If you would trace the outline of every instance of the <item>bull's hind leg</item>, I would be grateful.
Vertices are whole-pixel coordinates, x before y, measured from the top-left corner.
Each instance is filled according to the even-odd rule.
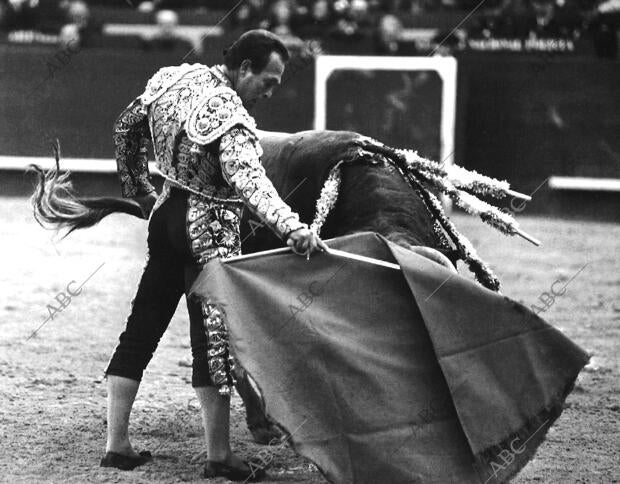
[[[255,442],[265,445],[277,443],[281,442],[283,435],[273,423],[268,418],[265,413],[263,404],[259,396],[254,389],[246,372],[238,365],[235,367],[236,382],[236,388],[244,403],[246,410],[246,422]]]

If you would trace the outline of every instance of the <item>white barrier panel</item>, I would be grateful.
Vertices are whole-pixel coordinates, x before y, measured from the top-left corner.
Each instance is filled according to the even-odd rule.
[[[551,176],[548,181],[549,188],[559,190],[575,190],[598,191],[608,191],[615,192],[620,191],[620,179],[604,178],[578,177]]]
[[[447,164],[453,164],[455,129],[457,70],[457,63],[454,57],[413,57],[371,56],[317,56],[316,61],[315,90],[315,107],[314,128],[318,130],[326,130],[327,105],[327,81],[334,71],[343,70],[357,70],[422,71],[436,71],[442,81],[441,117],[440,138],[440,162]]]
[[[620,192],[620,179],[606,178],[551,176],[548,181],[549,189],[564,190],[608,191],[613,192]],[[64,158],[61,162],[61,171],[68,171],[80,173],[102,173],[115,174],[117,171],[115,159],[79,158]],[[52,169],[55,165],[55,161],[52,156],[44,157],[12,156],[0,156],[0,170],[15,171],[25,171],[30,164],[35,164],[45,169]],[[149,171],[151,175],[161,176],[154,162],[149,161]]]
[[[82,158],[63,158],[60,163],[61,172],[65,171],[91,173],[117,173],[116,161],[112,159]],[[42,157],[16,156],[0,156],[0,170],[14,170],[21,171],[26,170],[27,166],[31,164],[35,164],[46,170],[51,169],[55,167],[55,161],[52,156]],[[151,174],[159,176],[159,171],[152,160],[149,164],[149,170]]]
[[[457,74],[457,63],[455,58],[449,57],[365,56],[328,55],[316,57],[314,128],[318,130],[326,130],[327,120],[327,81],[334,71],[343,70],[356,70],[419,71],[435,71],[442,80],[440,143],[440,164],[450,165],[454,163]],[[444,196],[442,202],[448,211],[451,207],[451,200]]]

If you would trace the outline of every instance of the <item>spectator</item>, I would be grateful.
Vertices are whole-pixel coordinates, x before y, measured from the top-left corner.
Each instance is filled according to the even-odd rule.
[[[79,47],[92,47],[99,44],[102,36],[102,23],[92,20],[90,10],[88,4],[82,0],[70,0],[67,5],[67,17],[68,23],[63,26],[60,34],[61,38],[61,42],[65,43],[71,40],[77,41]]]
[[[536,30],[536,19],[534,10],[528,0],[508,0],[496,15],[491,24],[492,35],[495,37],[512,38],[519,38],[523,39],[529,36],[531,31]]]
[[[0,30],[9,31],[17,31],[38,32],[57,35],[65,21],[65,14],[63,10],[60,6],[58,0],[0,0]],[[37,37],[36,34],[33,39]]]
[[[532,0],[532,5],[535,16],[535,25],[532,34],[537,37],[546,38],[576,38],[580,29],[581,20],[578,12],[571,6],[566,5],[563,1],[563,6],[559,6],[552,0]]]
[[[72,49],[80,46],[80,34],[78,26],[75,24],[65,24],[61,29],[59,36],[59,43],[63,46],[68,47]]]
[[[152,37],[143,39],[143,48],[146,50],[163,50],[167,51],[176,50],[184,50],[188,52],[192,51],[192,44],[185,38],[179,35],[177,31],[179,21],[178,16],[173,10],[162,10],[157,13],[155,18],[158,29]]]
[[[4,27],[7,31],[30,30],[36,30],[37,26],[38,16],[37,7],[38,9],[38,0],[5,0],[3,9],[4,19],[3,23]]]
[[[552,0],[532,0],[532,6],[534,11],[535,21],[535,25],[532,31],[536,36],[557,36],[557,26],[555,20],[555,6]]]
[[[378,25],[375,34],[375,52],[379,55],[416,55],[417,52],[414,44],[401,42],[401,38],[403,26],[398,17],[392,14],[386,14],[379,19]]]
[[[292,6],[287,0],[278,0],[272,5],[270,10],[271,14],[266,26],[265,24],[266,29],[280,36],[291,36],[293,32],[291,24],[293,15]]]
[[[555,11],[555,16],[560,29],[561,36],[576,39],[580,36],[582,31],[585,27],[585,17],[581,12],[576,2],[571,0],[556,0]]]
[[[147,14],[149,14],[154,13],[158,6],[156,1],[143,1],[138,4],[137,10],[142,13]]]
[[[596,7],[593,18],[590,24],[590,29],[593,36],[594,47],[597,57],[608,59],[617,59],[619,50],[618,41],[618,25],[620,22],[620,0],[606,0]]]
[[[139,12],[148,14],[153,13],[160,10],[173,10],[185,8],[189,7],[190,5],[182,0],[147,0],[139,3],[137,9]]]
[[[337,20],[333,34],[342,38],[360,38],[363,34],[363,28],[370,26],[368,14],[369,12],[369,7],[366,0],[352,0],[348,2],[344,1],[338,1],[333,5],[336,12]]]
[[[481,20],[483,37],[490,37],[516,39],[524,39],[530,36],[530,33],[536,29],[536,15],[529,0],[508,0],[497,10],[493,11],[491,15]]]
[[[323,23],[327,24],[331,19],[332,13],[330,9],[330,3],[326,0],[316,0],[312,5],[311,14],[312,20],[315,22]]]
[[[242,3],[234,12],[231,18],[230,24],[231,28],[236,29],[250,30],[265,27],[263,13],[267,9],[265,0],[248,0]]]
[[[300,27],[300,36],[308,38],[318,38],[327,34],[333,26],[333,12],[330,3],[326,0],[316,0],[311,3],[307,9],[308,13],[304,19],[303,26]]]
[[[349,8],[351,16],[353,19],[361,24],[366,24],[369,20],[370,5],[367,0],[351,0]]]
[[[504,5],[490,15],[480,18],[473,27],[467,30],[471,37],[519,38],[524,39],[529,37],[550,38],[577,38],[581,29],[582,19],[574,4],[564,3],[566,0],[557,0],[563,3],[561,7],[552,0],[512,0],[507,0]]]

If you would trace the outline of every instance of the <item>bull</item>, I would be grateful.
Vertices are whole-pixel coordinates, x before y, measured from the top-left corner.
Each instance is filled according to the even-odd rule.
[[[463,252],[450,234],[449,225],[438,223],[443,214],[438,213],[437,204],[431,203],[433,195],[414,177],[407,175],[396,151],[358,133],[341,131],[305,131],[293,134],[260,132],[260,142],[264,152],[261,159],[267,174],[282,197],[300,216],[301,220],[310,224],[315,216],[317,200],[328,176],[337,166],[340,171],[340,185],[338,198],[321,229],[321,236],[325,239],[367,231],[379,233],[389,240],[410,249],[455,271],[457,259],[465,259]],[[74,194],[69,173],[59,174],[58,146],[55,148],[57,168],[47,172],[34,165],[30,166],[37,173],[38,181],[32,198],[35,218],[42,225],[54,228],[67,228],[69,233],[73,230],[92,226],[111,213],[124,213],[143,218],[141,207],[134,200],[110,197],[81,198]],[[252,387],[246,375],[241,374],[236,386],[245,404],[248,425],[257,443],[269,443],[278,433],[265,416],[260,399]],[[281,246],[281,241],[269,230],[245,211],[241,226],[242,250],[247,254]],[[477,275],[484,272],[484,266],[471,259],[467,261]]]

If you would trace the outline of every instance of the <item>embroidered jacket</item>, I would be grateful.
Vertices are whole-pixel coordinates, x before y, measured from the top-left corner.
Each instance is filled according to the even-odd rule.
[[[156,164],[165,179],[164,190],[157,203],[156,209],[167,196],[171,186],[179,187],[208,200],[225,204],[244,204],[283,239],[290,232],[308,226],[300,222],[298,216],[279,196],[260,162],[262,152],[256,132],[256,125],[219,66],[211,68],[201,64],[184,64],[160,69],[148,82],[144,93],[133,101],[121,114],[114,124],[115,153],[123,197],[135,197],[155,191],[149,180],[148,161],[148,145],[150,137],[154,148]]]

